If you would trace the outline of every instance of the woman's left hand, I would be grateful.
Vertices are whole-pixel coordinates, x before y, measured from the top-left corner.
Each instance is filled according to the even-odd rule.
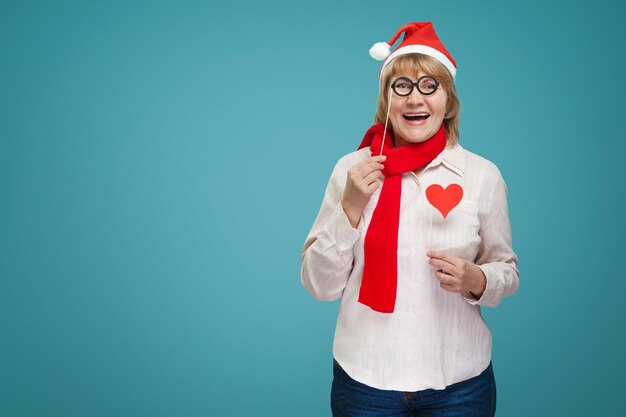
[[[486,278],[482,270],[478,266],[459,257],[444,254],[432,251],[429,251],[425,254],[430,257],[429,262],[435,269],[435,276],[439,279],[441,288],[450,292],[471,293],[476,299],[480,299],[486,287]]]

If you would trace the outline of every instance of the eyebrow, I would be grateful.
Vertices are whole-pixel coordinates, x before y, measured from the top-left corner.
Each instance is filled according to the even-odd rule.
[[[402,78],[407,78],[413,81],[417,81],[420,78],[424,76],[429,76],[439,81],[441,85],[441,80],[434,75],[426,73],[420,77],[414,78],[412,76],[404,75],[401,73],[399,74],[393,75],[389,78],[393,79]]]

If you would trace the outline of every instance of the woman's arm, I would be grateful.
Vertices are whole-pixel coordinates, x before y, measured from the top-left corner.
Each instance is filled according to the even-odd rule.
[[[354,260],[353,247],[360,237],[362,230],[362,220],[357,228],[353,228],[342,206],[341,201],[346,180],[347,171],[340,160],[335,167],[328,183],[322,204],[316,219],[304,243],[302,254],[301,281],[303,285],[313,297],[321,301],[331,301],[340,298],[352,269]]]
[[[479,210],[481,243],[475,263],[483,272],[486,278],[486,287],[481,297],[477,300],[469,293],[464,293],[464,298],[470,303],[492,307],[496,307],[503,298],[515,293],[519,286],[519,272],[517,268],[518,259],[512,248],[511,230],[507,200],[507,187],[499,171],[496,168],[495,183],[489,184],[487,189],[492,189],[492,195],[483,209]]]

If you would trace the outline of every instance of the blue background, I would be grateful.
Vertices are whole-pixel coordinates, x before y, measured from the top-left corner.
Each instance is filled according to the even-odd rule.
[[[494,2],[460,1],[332,2],[67,2],[2,2],[0,21],[0,416],[330,416],[331,350],[338,303],[318,303],[300,286],[300,250],[319,208],[330,173],[338,158],[356,148],[374,116],[379,64],[367,55],[372,43],[389,40],[397,28],[410,21],[431,20],[459,66],[457,85],[462,104],[461,145],[497,163],[507,183],[514,245],[520,261],[521,287],[496,309],[482,308],[494,339],[493,363],[498,385],[498,416],[615,415],[623,408],[625,361],[623,222],[624,103],[623,8],[616,2]]]

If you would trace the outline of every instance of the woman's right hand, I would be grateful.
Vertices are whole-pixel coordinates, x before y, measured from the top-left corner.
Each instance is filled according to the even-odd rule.
[[[385,167],[382,163],[387,157],[383,155],[378,156],[371,156],[358,163],[348,170],[345,187],[341,201],[342,206],[352,226],[356,228],[359,224],[361,213],[372,195],[382,182],[384,176],[381,171]]]

